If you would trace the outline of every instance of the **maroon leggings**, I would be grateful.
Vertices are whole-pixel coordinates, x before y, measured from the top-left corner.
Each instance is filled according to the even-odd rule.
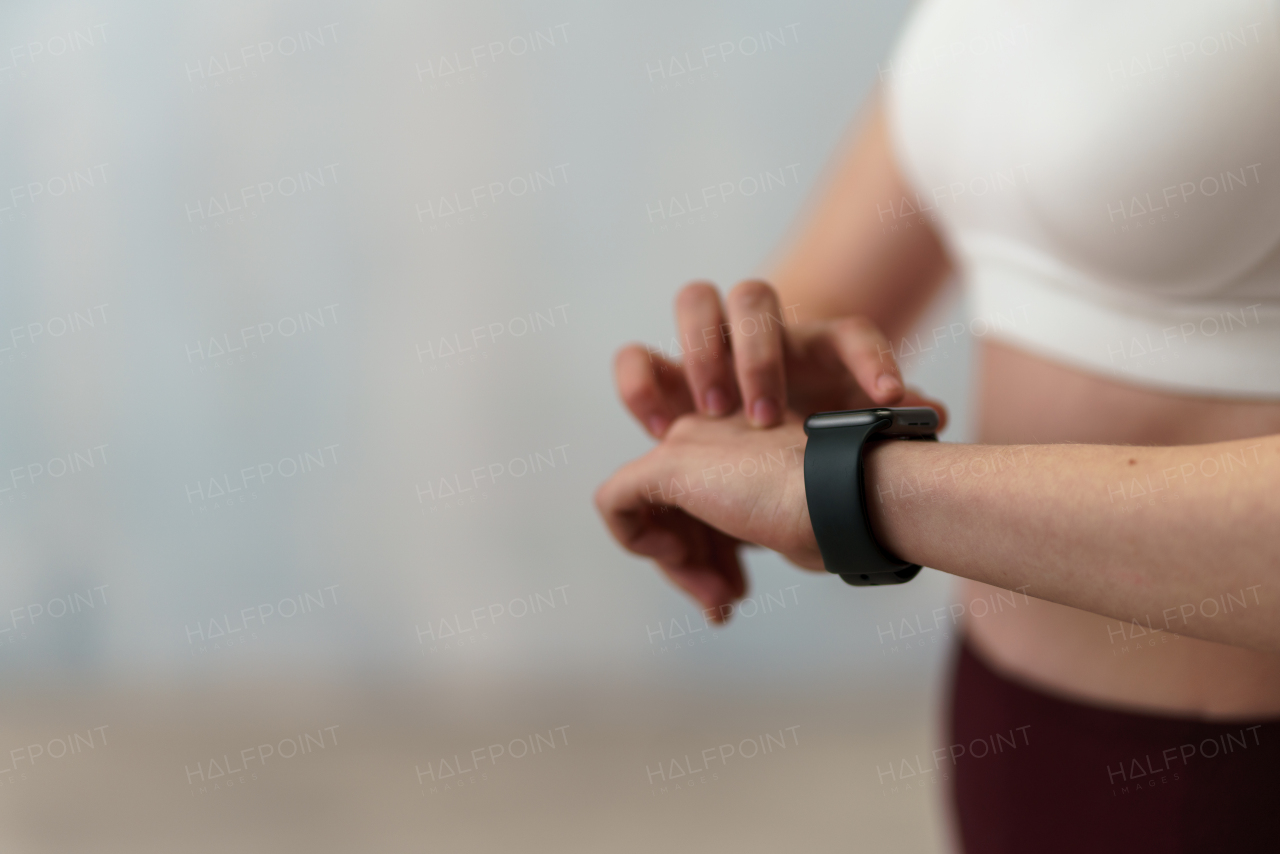
[[[977,657],[966,642],[962,642],[952,688],[949,761],[954,763],[954,805],[964,849],[969,854],[1103,854],[1107,852],[1280,852],[1280,719],[1224,723],[1115,711],[1054,697],[1000,676]]]

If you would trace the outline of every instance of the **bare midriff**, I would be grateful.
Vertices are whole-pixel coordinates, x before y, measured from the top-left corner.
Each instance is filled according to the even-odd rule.
[[[1106,706],[1163,714],[1218,719],[1280,716],[1280,656],[1176,635],[1178,616],[1136,614],[1123,621],[1020,595],[1017,606],[968,620],[967,632],[978,652],[997,670],[1053,693]],[[996,444],[1063,443],[1145,445],[1192,445],[1280,433],[1280,402],[1257,402],[1166,393],[1081,372],[989,340],[981,346],[978,442]],[[1161,494],[1117,499],[1117,512],[1139,514]],[[960,592],[965,602],[992,594],[992,587],[962,579]],[[1238,598],[1275,595],[1275,591],[1226,591]],[[1169,602],[1171,610],[1204,604]],[[1241,536],[1273,536],[1274,532],[1241,532]]]

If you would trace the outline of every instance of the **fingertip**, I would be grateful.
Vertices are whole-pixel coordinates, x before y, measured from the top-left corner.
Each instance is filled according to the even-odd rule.
[[[760,397],[751,406],[751,419],[755,427],[766,428],[775,426],[781,420],[781,412],[777,403],[769,397]]]
[[[879,393],[885,395],[901,394],[903,390],[903,383],[893,374],[889,373],[885,373],[878,376],[876,388]]]
[[[704,607],[704,612],[713,612],[712,621],[718,625],[726,624],[734,609],[734,603],[736,599],[728,579],[721,577],[716,577],[716,581],[702,587],[698,599]]]
[[[704,393],[704,406],[707,414],[716,417],[721,417],[730,413],[731,403],[728,396],[719,386],[713,386]]]
[[[905,395],[905,388],[901,381],[895,374],[885,373],[877,377],[875,386],[871,393],[871,397],[881,405],[893,405],[899,403]]]
[[[711,613],[710,622],[715,625],[720,626],[726,625],[734,610],[732,598],[728,598],[724,596],[713,596],[704,601],[704,614]]]

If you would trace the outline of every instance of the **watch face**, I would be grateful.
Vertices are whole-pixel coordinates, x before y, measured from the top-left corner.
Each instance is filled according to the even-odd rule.
[[[930,407],[883,407],[877,408],[816,413],[805,420],[806,435],[810,430],[864,426],[888,419],[892,423],[881,432],[888,435],[929,435],[936,432],[938,424],[937,413]]]
[[[812,429],[833,428],[869,425],[877,421],[892,417],[890,408],[853,410],[817,413],[808,417],[805,422],[806,431]]]

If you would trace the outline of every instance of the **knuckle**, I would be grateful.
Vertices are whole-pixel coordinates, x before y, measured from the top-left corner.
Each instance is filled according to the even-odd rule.
[[[689,310],[701,308],[718,299],[717,291],[711,283],[704,281],[695,281],[684,286],[676,296],[676,307],[681,310]]]
[[[698,354],[691,354],[686,357],[685,366],[686,373],[691,387],[695,389],[701,389],[715,381],[723,378],[722,360],[717,358],[718,354],[713,352],[709,356],[706,352]]]
[[[888,346],[887,340],[875,326],[865,319],[850,319],[849,324],[838,331],[854,353],[863,358],[884,362],[892,362],[892,348]]]
[[[874,331],[874,327],[869,320],[861,315],[840,318],[835,323],[834,329],[837,334],[857,338],[862,338]]]
[[[758,370],[772,370],[776,367],[780,369],[782,360],[781,348],[767,341],[752,342],[740,345],[735,352],[736,364],[740,374]]]
[[[729,293],[730,302],[734,305],[749,308],[766,305],[776,301],[773,288],[763,280],[749,279],[738,283]]]
[[[638,360],[642,361],[646,359],[646,355],[649,351],[647,346],[643,343],[638,341],[631,341],[620,347],[615,353],[614,360],[616,364],[629,360],[634,361]]]
[[[780,359],[783,351],[783,337],[775,332],[771,334],[765,326],[753,315],[748,315],[739,319],[734,331],[737,336],[736,345],[741,352],[749,358],[757,360],[771,360]]]
[[[636,401],[653,396],[654,391],[652,377],[647,371],[637,370],[632,366],[618,370],[615,379],[619,395],[622,399],[628,402]]]
[[[615,376],[620,382],[624,378],[634,373],[638,361],[643,359],[637,345],[629,344],[619,349],[614,355],[613,366]]]

